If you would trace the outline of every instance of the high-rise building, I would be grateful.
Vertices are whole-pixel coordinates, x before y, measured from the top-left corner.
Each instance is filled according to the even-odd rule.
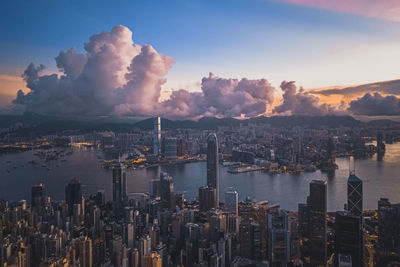
[[[177,139],[175,138],[165,138],[163,141],[163,156],[166,158],[172,159],[176,159],[177,157]]]
[[[175,194],[175,206],[179,207],[180,209],[184,209],[184,205],[185,201],[184,194],[182,193],[177,193],[179,194]]]
[[[392,204],[388,199],[382,198],[378,201],[378,250],[380,257],[391,255],[400,254],[400,204]]]
[[[242,220],[240,224],[239,230],[240,248],[240,255],[241,257],[255,260],[260,261],[261,259],[261,229],[259,224],[252,221],[247,219]]]
[[[115,212],[118,214],[120,214],[122,210],[124,202],[127,198],[127,182],[125,168],[122,163],[117,163],[113,168],[113,201]]]
[[[382,132],[378,132],[377,135],[377,149],[379,153],[382,152],[386,151],[385,150],[385,143],[383,141],[383,134]]]
[[[76,240],[77,251],[77,255],[79,259],[80,265],[80,266],[85,267],[91,267],[93,266],[92,249],[92,241],[90,238],[86,237],[82,237]]]
[[[304,238],[308,238],[309,236],[309,209],[308,204],[301,203],[299,204],[298,205],[298,220],[299,228],[298,226],[299,235]]]
[[[232,189],[226,192],[225,193],[225,200],[224,207],[226,211],[238,215],[238,192],[235,190]]]
[[[203,186],[199,188],[199,210],[203,212],[204,212],[217,207],[217,202],[216,204],[217,198],[217,196],[216,189],[211,187],[205,186]]]
[[[110,148],[114,146],[115,138],[115,134],[112,132],[104,132],[102,136],[102,144],[104,148]]]
[[[162,262],[161,257],[157,252],[152,252],[151,254],[145,255],[144,256],[143,267],[160,267],[162,266]]]
[[[32,207],[35,208],[39,208],[44,206],[46,201],[46,187],[44,184],[40,183],[40,184],[32,186],[31,191],[31,199]]]
[[[217,206],[219,203],[219,196],[218,198],[219,193],[219,189],[218,160],[218,144],[217,137],[215,133],[211,133],[207,138],[207,183],[208,187],[217,189],[216,190],[217,196]]]
[[[139,267],[139,252],[137,248],[135,248],[130,250],[129,251],[129,261],[130,265],[128,266],[133,267]]]
[[[340,212],[336,212],[335,229],[335,255],[337,259],[337,263],[340,260],[341,256],[350,256],[351,258],[352,266],[364,266],[363,253],[364,249],[363,234],[362,219],[360,216],[352,214],[353,213],[338,211]]]
[[[148,182],[149,187],[149,195],[153,197],[159,196],[160,192],[160,179],[153,179]]]
[[[81,224],[82,217],[81,210],[81,205],[78,203],[73,205],[73,214],[72,212],[73,217],[73,221],[75,226],[80,226]]]
[[[151,240],[149,236],[147,235],[148,236],[144,236],[139,239],[139,266],[143,266],[144,264],[144,257],[145,255],[149,255],[151,252]]]
[[[326,220],[327,206],[327,182],[320,180],[314,180],[310,182],[309,212],[310,252],[310,263],[314,266],[326,265],[327,253],[327,224]]]
[[[347,184],[347,208],[349,212],[356,216],[362,216],[363,210],[363,187],[362,180],[359,179],[354,173],[350,173]]]
[[[105,203],[105,191],[103,190],[98,190],[96,194],[96,199],[95,197],[96,205],[98,205],[100,207],[102,207]]]
[[[132,223],[122,224],[122,235],[124,244],[129,248],[133,248],[134,246],[134,226]]]
[[[160,155],[161,145],[161,119],[160,117],[156,117],[155,116],[153,126],[154,124],[154,136],[153,153],[155,155]]]
[[[177,147],[177,156],[180,157],[186,155],[187,153],[186,143],[184,139],[180,138],[179,140],[178,138]]]
[[[81,184],[78,178],[74,178],[66,185],[65,190],[66,202],[68,206],[68,210],[69,216],[71,216],[73,212],[73,208],[74,204],[81,204],[82,200],[82,195]]]
[[[174,187],[173,178],[167,173],[161,173],[160,178],[160,195],[162,203],[164,207],[169,209],[173,209],[175,208],[175,204],[174,202],[175,198],[174,193]]]
[[[289,262],[290,256],[290,233],[288,225],[288,215],[286,211],[279,211],[275,213],[268,214],[268,257],[273,266],[285,266]]]

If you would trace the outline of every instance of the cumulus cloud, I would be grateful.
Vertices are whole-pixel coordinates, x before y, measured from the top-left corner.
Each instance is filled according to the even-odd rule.
[[[387,96],[383,96],[378,93],[372,94],[368,93],[363,96],[355,100],[351,101],[348,110],[355,115],[380,116],[387,116],[400,115],[400,99],[393,95]]]
[[[66,115],[103,115],[133,113],[137,115],[143,115],[156,108],[161,86],[165,81],[165,76],[173,63],[173,59],[168,56],[164,56],[156,52],[150,45],[140,46],[133,43],[131,30],[123,26],[116,26],[111,31],[93,35],[88,42],[84,44],[85,53],[81,54],[72,48],[66,52],[62,51],[55,59],[58,67],[63,73],[59,78],[57,74],[47,75],[40,75],[44,69],[43,65],[36,66],[32,63],[28,66],[23,75],[30,92],[26,94],[19,90],[14,103],[20,105],[33,112]]]
[[[30,91],[26,93],[19,91],[13,103],[27,110],[40,113],[66,115],[132,115],[151,116],[158,115],[183,118],[198,118],[204,116],[229,117],[242,116],[257,116],[266,112],[268,104],[272,104],[275,90],[267,80],[229,79],[220,78],[212,74],[202,79],[201,92],[191,92],[184,90],[173,91],[169,99],[159,103],[162,86],[166,83],[166,76],[175,61],[170,57],[159,54],[150,44],[141,46],[133,43],[131,30],[123,26],[116,26],[109,32],[105,32],[91,36],[88,42],[84,44],[84,53],[78,53],[75,47],[65,51],[61,51],[55,59],[58,67],[62,75],[53,74],[49,75],[44,74],[44,66],[31,63],[24,72],[23,77]]]
[[[318,89],[313,90],[312,93],[317,94],[328,96],[333,95],[342,95],[346,97],[351,97],[358,96],[361,94],[377,92],[384,94],[400,95],[400,80],[394,80],[390,81],[386,81],[360,85],[342,88],[338,88]]]
[[[222,78],[211,73],[201,80],[201,92],[191,92],[185,89],[171,91],[169,99],[160,102],[162,86],[166,83],[166,76],[174,63],[171,57],[160,54],[150,45],[138,45],[133,43],[131,30],[122,26],[115,26],[111,31],[93,35],[84,46],[84,53],[79,53],[75,47],[65,51],[61,51],[55,59],[61,74],[47,74],[44,66],[31,63],[25,70],[22,76],[30,92],[24,93],[21,89],[14,100],[15,108],[44,114],[89,116],[98,115],[115,115],[160,116],[185,119],[195,119],[206,116],[219,117],[252,117],[266,114],[269,107],[273,106],[276,89],[265,79],[251,80],[246,78],[240,79]],[[322,103],[315,93],[328,95],[338,93],[331,90],[309,92],[297,87],[294,81],[283,81],[280,86],[283,93],[281,103],[272,110],[273,114],[284,115],[342,115],[346,114],[365,115],[400,115],[399,100],[394,94],[399,95],[399,80],[337,90],[344,94],[359,94],[367,90],[375,90],[380,87],[382,91],[393,95],[385,97],[378,93],[372,94],[368,93],[348,105],[343,102],[339,107]]]
[[[224,117],[236,117],[241,116],[252,117],[266,113],[267,109],[267,105],[271,105],[274,100],[274,95],[275,89],[266,79],[254,80],[249,80],[245,78],[240,80],[236,79],[229,79],[217,77],[211,72],[208,77],[203,77],[201,85],[201,92],[192,93],[182,90],[172,92],[170,99],[162,103],[162,107],[172,116],[179,117],[191,117],[193,118],[201,116]]]
[[[288,115],[296,115],[317,116],[332,114],[338,114],[343,113],[342,107],[336,108],[331,105],[324,103],[320,103],[320,99],[316,96],[310,93],[305,91],[302,87],[298,90],[296,85],[294,81],[283,81],[280,87],[283,92],[283,98],[280,105],[276,106],[273,111],[273,112],[277,114]]]

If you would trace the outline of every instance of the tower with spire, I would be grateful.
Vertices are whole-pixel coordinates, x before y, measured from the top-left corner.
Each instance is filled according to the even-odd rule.
[[[363,187],[362,180],[358,178],[355,174],[355,170],[354,159],[353,157],[350,158],[349,167],[349,175],[347,185],[347,208],[350,213],[356,216],[362,216],[363,208]]]

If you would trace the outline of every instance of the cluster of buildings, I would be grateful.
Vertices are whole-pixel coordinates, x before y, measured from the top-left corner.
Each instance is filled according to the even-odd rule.
[[[335,157],[354,155],[358,157],[370,156],[377,152],[381,157],[385,149],[384,140],[389,140],[390,134],[378,132],[375,128],[337,126],[333,128],[301,126],[274,126],[264,123],[243,123],[243,125],[227,126],[218,126],[215,132],[219,139],[219,162],[239,162],[239,167],[258,166],[254,168],[247,168],[237,169],[237,171],[265,170],[273,173],[280,172],[296,173],[320,169],[324,171],[331,171],[337,168]],[[161,128],[161,117],[155,117],[152,129],[126,128],[118,132],[106,131],[102,132],[78,130],[64,130],[58,133],[44,134],[33,138],[17,136],[13,131],[0,135],[0,153],[7,153],[49,146],[86,146],[101,147],[111,156],[107,159],[114,159],[119,155],[130,155],[127,159],[131,162],[133,167],[147,166],[157,164],[202,160],[207,152],[207,138],[212,131],[187,128],[182,124],[182,128]],[[377,141],[376,145],[369,144],[375,137]]]
[[[287,211],[266,202],[239,201],[238,192],[232,188],[225,191],[224,198],[220,200],[218,162],[228,159],[253,164],[276,163],[275,169],[292,164],[319,164],[328,169],[334,168],[335,155],[344,147],[339,138],[324,138],[322,133],[302,130],[302,134],[292,138],[293,132],[267,134],[264,130],[261,137],[255,127],[246,127],[236,132],[231,129],[220,129],[217,133],[187,131],[168,133],[162,138],[160,118],[155,118],[151,144],[144,143],[153,150],[140,150],[154,158],[176,158],[180,150],[186,154],[189,141],[198,141],[199,152],[206,154],[207,177],[204,185],[198,189],[198,198],[192,202],[185,201],[184,194],[174,192],[173,177],[166,173],[150,181],[148,193],[128,194],[127,189],[126,166],[119,161],[112,166],[112,200],[106,201],[104,191],[85,197],[82,193],[82,185],[76,177],[65,186],[65,201],[52,201],[43,183],[31,187],[31,201],[22,200],[18,202],[0,201],[0,266],[32,267],[88,266],[120,267],[211,266],[215,267],[266,266],[385,266],[400,261],[400,204],[393,204],[387,199],[379,199],[377,212],[363,211],[363,185],[352,167],[347,183],[347,201],[342,212],[327,212],[327,182],[322,180],[311,180],[307,202],[298,204],[298,211]],[[100,135],[104,147],[112,148],[115,144],[115,136],[112,132]],[[123,142],[145,138],[139,133],[132,133],[133,137],[117,138]],[[385,149],[381,138],[378,144],[380,150]]]
[[[224,202],[219,199],[218,152],[219,147],[216,133],[207,136],[207,175],[206,185],[199,188],[199,195],[196,201],[186,202],[183,194],[175,194],[173,178],[165,172],[159,178],[149,181],[149,193],[130,195],[127,191],[127,179],[124,165],[119,163],[114,166],[112,172],[112,201],[107,202],[103,190],[84,198],[80,181],[74,178],[65,186],[65,201],[52,202],[44,184],[32,186],[30,203],[24,200],[17,202],[0,201],[0,265],[22,267],[41,266],[110,266],[119,267],[200,266],[231,267],[248,266],[361,266],[395,262],[400,259],[400,204],[392,204],[386,199],[380,199],[376,216],[364,217],[362,181],[351,171],[348,180],[348,198],[344,210],[332,213],[327,213],[327,182],[322,180],[311,180],[309,196],[306,203],[300,204],[297,212],[283,210],[277,205],[270,205],[266,202],[239,202],[237,190],[229,189],[225,194]]]

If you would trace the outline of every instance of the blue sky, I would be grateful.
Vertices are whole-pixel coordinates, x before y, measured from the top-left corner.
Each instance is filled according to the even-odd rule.
[[[200,79],[212,72],[223,77],[242,78],[266,78],[276,86],[283,80],[296,80],[298,84],[310,88],[338,85],[349,85],[397,78],[400,59],[399,23],[388,20],[374,18],[269,0],[192,1],[188,0],[156,1],[40,1],[3,1],[0,12],[0,73],[16,75],[31,62],[42,63],[51,70],[56,70],[54,58],[61,51],[76,45],[78,51],[83,51],[83,44],[93,34],[109,30],[116,25],[128,26],[133,32],[135,44],[152,44],[160,53],[174,57],[175,63],[168,75],[165,89],[174,89],[185,88],[191,90],[198,90]]]

